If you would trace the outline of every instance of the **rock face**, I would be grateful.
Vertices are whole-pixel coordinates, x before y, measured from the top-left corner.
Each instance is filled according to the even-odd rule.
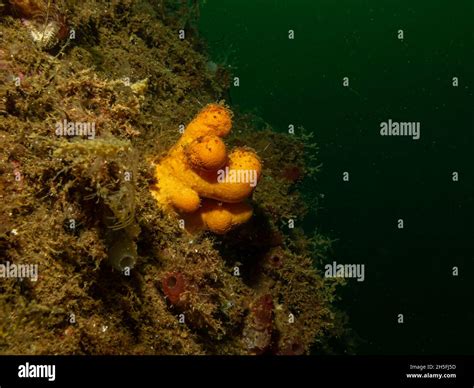
[[[256,125],[258,118],[231,110],[216,102],[226,94],[231,76],[207,71],[200,38],[188,30],[183,41],[176,33],[193,12],[184,6],[176,9],[176,2],[126,0],[117,2],[88,0],[63,2],[17,1],[30,9],[53,6],[51,15],[65,15],[77,38],[48,49],[34,42],[23,16],[9,6],[3,8],[0,23],[0,265],[37,269],[37,276],[0,277],[0,354],[306,354],[316,342],[316,351],[327,351],[335,336],[344,337],[344,318],[333,306],[335,289],[342,279],[325,279],[320,270],[331,243],[321,234],[306,235],[297,227],[309,208],[298,192],[298,179],[282,176],[282,171],[295,165],[307,180],[318,165],[313,141],[272,131],[268,126]],[[187,227],[194,227],[194,235],[182,229],[179,218],[183,218]],[[286,227],[289,215],[295,218],[295,229]],[[183,135],[177,129],[189,122]]]

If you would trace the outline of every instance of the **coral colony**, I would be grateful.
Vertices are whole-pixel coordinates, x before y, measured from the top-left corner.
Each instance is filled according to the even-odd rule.
[[[32,0],[2,0],[1,5],[0,82],[0,155],[2,211],[0,215],[0,340],[0,354],[270,354],[293,355],[332,351],[332,346],[346,337],[346,316],[333,306],[337,286],[345,282],[336,275],[324,278],[324,263],[331,241],[319,233],[308,235],[302,230],[303,217],[317,208],[316,193],[309,206],[299,192],[300,181],[313,179],[319,167],[314,140],[310,136],[279,133],[253,115],[232,111],[223,101],[231,85],[229,69],[216,64],[215,72],[206,70],[210,60],[201,50],[201,37],[188,31],[185,38],[177,33],[179,25],[193,14],[185,5],[178,9],[146,1],[106,2],[101,1],[63,2]]]
[[[231,153],[227,154],[225,145],[221,138],[227,135],[231,128],[231,113],[222,105],[210,104],[201,111],[186,128],[178,143],[171,149],[167,157],[160,161],[155,170],[156,185],[152,189],[152,193],[158,202],[164,206],[171,206],[182,213],[185,218],[185,225],[194,230],[208,229],[219,234],[227,233],[232,228],[249,220],[252,215],[252,209],[244,200],[250,196],[258,178],[261,174],[261,164],[257,155],[251,150],[243,148],[234,149]],[[226,176],[233,176],[229,180]],[[236,176],[243,179],[236,180]]]

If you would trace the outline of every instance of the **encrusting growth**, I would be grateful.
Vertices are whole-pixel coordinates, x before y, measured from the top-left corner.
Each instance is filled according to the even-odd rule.
[[[252,215],[252,208],[245,201],[251,194],[256,185],[261,174],[261,163],[255,152],[246,148],[237,148],[228,154],[222,138],[229,134],[232,126],[232,113],[225,106],[217,104],[209,104],[201,110],[188,125],[179,140],[155,167],[156,184],[151,187],[152,194],[162,207],[179,212],[185,220],[187,231],[194,231],[207,229],[219,234],[225,234],[234,227],[249,220]]]
[[[188,231],[192,231],[208,229],[218,234],[224,234],[231,230],[235,226],[245,223],[252,217],[253,211],[252,207],[247,202],[231,203],[224,203],[208,199],[203,199],[200,210],[194,213],[185,215],[186,227]]]
[[[39,279],[10,277],[0,280],[0,354],[161,355],[280,355],[352,353],[353,343],[346,315],[334,307],[338,300],[336,291],[345,279],[325,277],[322,268],[331,254],[331,240],[314,230],[309,237],[299,223],[291,230],[280,221],[289,217],[303,221],[320,207],[314,178],[319,169],[316,144],[308,132],[292,136],[274,130],[262,119],[250,113],[233,113],[221,104],[198,105],[228,94],[232,76],[227,67],[219,64],[216,72],[207,71],[201,38],[190,29],[183,42],[175,32],[185,16],[191,25],[198,22],[188,9],[187,2],[115,1],[0,0],[0,190],[4,212],[0,212],[0,265],[39,266]],[[184,122],[183,135],[175,133],[184,111],[200,113]],[[187,234],[204,230],[224,234],[217,237],[210,232],[197,236]],[[261,173],[260,157],[265,164],[265,180]],[[178,226],[187,228],[188,233],[179,234]],[[73,25],[80,33],[75,40]],[[259,151],[258,156],[245,144]]]

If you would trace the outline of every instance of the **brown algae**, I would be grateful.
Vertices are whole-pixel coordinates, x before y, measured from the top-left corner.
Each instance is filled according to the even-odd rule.
[[[179,128],[189,122],[205,105],[219,101],[226,95],[231,77],[224,68],[217,72],[207,72],[208,59],[199,36],[190,29],[183,41],[176,32],[184,25],[193,25],[194,9],[144,0],[106,1],[34,1],[30,1],[36,17],[14,8],[18,1],[1,2],[0,77],[0,264],[36,265],[39,279],[7,277],[0,278],[0,354],[300,354],[333,352],[335,342],[347,340],[347,317],[334,307],[341,279],[326,279],[320,271],[331,247],[330,239],[318,233],[308,237],[297,224],[290,229],[289,220],[302,220],[310,209],[317,209],[316,197],[304,198],[298,189],[303,179],[312,179],[319,168],[313,139],[277,133],[254,117],[236,112],[230,146],[252,145],[263,165],[262,176],[250,200],[255,211],[250,221],[220,236],[205,230],[191,236],[182,228],[179,217],[163,210],[149,192],[156,183],[153,168],[181,136]],[[65,36],[54,26],[54,45],[35,42],[30,23],[63,23],[75,34]]]

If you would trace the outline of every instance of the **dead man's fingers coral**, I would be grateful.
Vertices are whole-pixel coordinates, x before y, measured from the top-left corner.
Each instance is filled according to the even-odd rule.
[[[185,216],[185,222],[188,231],[193,232],[201,230],[209,230],[217,234],[224,234],[228,232],[233,228],[248,221],[252,217],[253,211],[252,207],[247,202],[233,203],[224,203],[208,199],[204,199],[201,208],[196,212]]]
[[[184,148],[187,161],[194,169],[204,171],[211,171],[216,170],[224,166],[227,161],[227,153],[225,144],[221,138],[215,135],[206,135],[197,138]]]
[[[226,136],[230,131],[232,124],[231,120],[232,114],[226,107],[218,104],[210,104],[197,114],[195,118],[189,123],[181,137],[164,158],[159,161],[155,168],[156,185],[152,187],[152,195],[163,208],[192,215],[188,217],[192,223],[201,225],[201,229],[210,229],[217,233],[225,233],[233,227],[248,220],[252,214],[251,208],[247,203],[240,206],[227,206],[227,204],[239,204],[249,197],[257,184],[261,174],[262,168],[260,160],[253,150],[245,148],[237,148],[228,154],[222,137]],[[204,198],[214,200],[221,204],[219,208],[212,202],[202,203]],[[210,209],[211,203],[214,208]]]
[[[227,136],[230,132],[232,125],[232,112],[224,106],[219,104],[209,104],[200,111],[196,116],[188,125],[185,130],[185,131],[178,144],[189,142],[201,136],[210,135],[215,135],[221,137]]]

